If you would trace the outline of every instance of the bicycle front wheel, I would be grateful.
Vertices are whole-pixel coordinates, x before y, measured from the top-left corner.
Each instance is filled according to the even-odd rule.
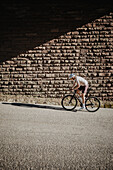
[[[65,95],[67,96],[63,97],[62,102],[61,100],[62,107],[66,110],[70,111],[74,109],[76,107],[77,103],[77,99],[74,97],[72,96],[74,95]]]
[[[100,107],[100,102],[98,98],[97,100],[97,98],[92,96],[91,98],[91,96],[87,98],[89,99],[86,100],[86,105],[85,103],[86,107],[86,109],[90,112],[94,112],[98,110]]]

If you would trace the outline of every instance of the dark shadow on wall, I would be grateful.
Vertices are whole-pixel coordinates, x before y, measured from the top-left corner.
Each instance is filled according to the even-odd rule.
[[[16,2],[2,1],[1,3],[0,18],[1,23],[0,30],[0,64],[4,61],[8,60],[22,53],[24,53],[28,50],[32,49],[46,42],[66,33],[74,30],[78,27],[80,27],[85,24],[94,20],[101,17],[101,16],[106,15],[110,12],[113,11],[113,2],[109,2],[108,4],[108,1],[103,2],[99,1],[100,2],[92,1],[83,1],[77,0],[70,2],[71,1],[66,1],[65,3],[58,1],[51,1],[47,0],[46,2],[42,1],[37,1],[36,3],[23,1],[23,2],[19,1],[18,3]]]

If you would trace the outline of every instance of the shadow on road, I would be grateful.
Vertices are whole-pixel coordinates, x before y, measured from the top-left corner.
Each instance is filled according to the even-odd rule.
[[[28,107],[32,108],[30,107],[41,108],[47,109],[60,110],[65,110],[60,106],[54,106],[50,105],[52,106],[48,105],[50,106],[46,105],[34,104],[17,103],[11,103],[3,102],[2,104],[12,105],[17,106],[24,107]],[[76,110],[72,111],[74,112],[78,111]]]

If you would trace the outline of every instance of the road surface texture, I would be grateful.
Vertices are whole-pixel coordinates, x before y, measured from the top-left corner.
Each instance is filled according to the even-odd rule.
[[[12,103],[0,103],[0,170],[113,170],[113,109],[101,109],[95,113],[91,113],[86,111],[67,111],[63,110],[61,106],[54,106],[26,104]]]

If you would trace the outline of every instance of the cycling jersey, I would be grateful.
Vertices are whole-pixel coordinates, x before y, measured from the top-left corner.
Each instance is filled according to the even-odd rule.
[[[83,78],[79,76],[76,76],[76,80],[75,81],[81,86],[88,86],[88,81]]]

